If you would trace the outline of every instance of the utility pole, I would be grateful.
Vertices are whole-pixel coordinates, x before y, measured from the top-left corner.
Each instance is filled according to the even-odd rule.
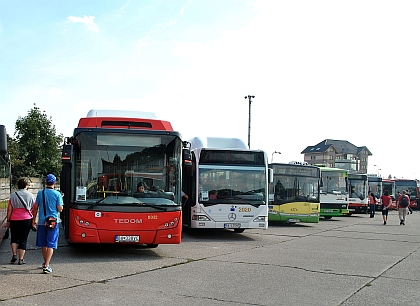
[[[251,98],[255,98],[255,96],[247,95],[249,96],[244,96],[246,97],[244,98],[249,100],[249,114],[248,131],[248,146],[250,150],[250,138],[251,122]]]

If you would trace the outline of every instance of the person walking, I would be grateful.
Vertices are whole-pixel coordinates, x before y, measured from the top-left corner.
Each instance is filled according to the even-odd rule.
[[[369,196],[369,204],[370,214],[370,218],[374,218],[375,211],[376,207],[376,198],[373,192],[371,192]]]
[[[406,192],[407,191],[403,190],[401,195],[398,197],[397,201],[396,206],[398,210],[398,213],[400,221],[400,225],[405,225],[405,220],[407,213],[407,208],[409,204],[409,200],[410,201],[406,194]]]
[[[410,204],[411,200],[411,196],[408,189],[407,191],[406,189],[406,194],[409,200],[409,204],[407,208],[408,208],[407,214],[412,214],[413,212],[412,208],[410,206],[411,202]]]
[[[388,190],[385,190],[383,195],[380,198],[382,205],[382,214],[384,225],[388,224],[387,223],[388,214],[392,200],[391,196],[389,196],[389,194]]]
[[[10,195],[10,198],[8,203],[7,218],[7,227],[10,228],[11,234],[11,242],[12,258],[10,262],[13,264],[19,259],[18,264],[20,265],[25,264],[24,257],[26,250],[28,236],[32,226],[33,215],[31,211],[35,204],[35,198],[33,194],[28,191],[29,181],[27,178],[20,178],[18,181],[18,190]]]
[[[62,193],[54,189],[56,178],[53,174],[48,174],[46,177],[46,188],[42,190],[38,191],[34,208],[34,219],[38,213],[38,218],[40,226],[38,226],[36,244],[37,246],[42,248],[42,253],[44,261],[42,266],[43,272],[47,274],[53,271],[50,265],[54,250],[58,248],[59,226],[60,221],[59,214],[63,209]],[[55,224],[49,225],[45,220],[51,218],[55,219]]]

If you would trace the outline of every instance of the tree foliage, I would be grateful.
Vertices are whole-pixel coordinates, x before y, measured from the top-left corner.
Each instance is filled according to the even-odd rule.
[[[61,148],[63,136],[61,134],[57,136],[55,127],[52,123],[51,117],[48,118],[44,110],[42,113],[35,103],[34,106],[28,113],[26,117],[19,117],[15,124],[15,130],[14,139],[10,141],[9,151],[11,155],[13,181],[17,180],[19,177],[28,176],[43,178],[46,174],[51,173],[59,177],[61,169]]]

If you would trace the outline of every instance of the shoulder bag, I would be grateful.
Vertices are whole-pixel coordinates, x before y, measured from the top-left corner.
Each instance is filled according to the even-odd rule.
[[[46,213],[45,196],[45,189],[43,189],[43,204],[45,220],[45,224],[44,224],[46,228],[51,229],[55,228],[55,227],[57,223],[57,219],[53,217],[49,216],[47,218]]]
[[[33,219],[33,217],[32,213],[28,208],[27,204],[26,203],[17,192],[17,191],[15,192],[17,196],[29,214],[32,219]],[[34,226],[32,226],[32,230],[35,231],[38,229]],[[34,222],[37,220],[31,220]]]
[[[29,214],[32,219],[33,217],[33,216],[31,212],[28,208],[28,207],[26,203],[17,192],[17,190],[15,193],[19,199],[22,204]]]

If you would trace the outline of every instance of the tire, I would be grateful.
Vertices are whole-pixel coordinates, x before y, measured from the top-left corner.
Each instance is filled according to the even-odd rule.
[[[147,246],[146,244],[147,248],[154,248],[158,247],[158,244],[147,244]]]
[[[332,218],[332,216],[324,216],[325,219],[328,220]]]
[[[239,233],[243,233],[245,229],[238,228],[233,230],[235,231],[233,232]]]

